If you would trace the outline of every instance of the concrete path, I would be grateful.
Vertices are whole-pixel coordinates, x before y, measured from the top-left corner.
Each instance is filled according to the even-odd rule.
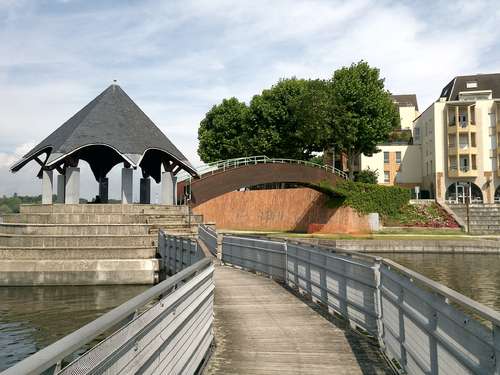
[[[206,374],[382,374],[391,373],[378,352],[378,348],[357,333],[342,330],[314,310],[300,299],[272,280],[240,270],[220,265],[215,272],[215,320],[214,324],[216,347],[206,369]]]

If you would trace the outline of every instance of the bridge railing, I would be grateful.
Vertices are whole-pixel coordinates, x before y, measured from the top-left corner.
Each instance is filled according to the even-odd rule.
[[[168,244],[161,253],[169,260],[166,264],[170,269],[179,271],[169,278],[103,315],[95,320],[36,353],[3,372],[2,375],[37,374],[119,374],[152,373],[195,374],[204,360],[213,340],[213,309],[214,287],[213,275],[214,269],[211,259],[207,258],[200,259],[193,250],[193,242],[166,235],[164,244]],[[105,339],[94,345],[104,335]]]
[[[339,176],[347,180],[348,176],[345,172],[331,166],[322,165],[308,161],[283,158],[270,158],[264,155],[255,156],[238,158],[218,161],[195,168],[200,176],[204,176],[216,174],[224,171],[249,165],[262,164],[299,164],[321,169]],[[180,172],[177,176],[179,182],[189,179],[191,176],[186,173]]]
[[[363,329],[378,339],[382,350],[408,374],[500,374],[500,313],[390,260],[358,253],[288,241],[280,241],[230,235],[222,239],[222,262],[259,272],[280,280],[326,306],[330,311],[341,315],[353,325]]]
[[[216,230],[212,227],[202,224],[201,223],[198,227],[198,235],[199,239],[203,241],[212,255],[217,257],[217,249],[218,243],[217,234]]]
[[[187,237],[169,235],[160,229],[158,237],[158,252],[160,256],[160,269],[168,275],[172,275],[180,271],[193,264],[205,256],[199,247],[198,242],[194,239]]]

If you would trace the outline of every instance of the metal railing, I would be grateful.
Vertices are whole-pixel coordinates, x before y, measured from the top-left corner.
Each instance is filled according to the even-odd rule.
[[[162,257],[161,263],[175,274],[164,281],[117,307],[88,324],[36,353],[3,372],[2,375],[39,374],[110,374],[155,373],[194,374],[199,368],[208,352],[213,340],[213,313],[214,283],[213,278],[214,268],[209,258],[204,258],[193,240],[165,235],[160,231],[159,251]],[[103,335],[107,337],[96,345],[92,345]]]
[[[153,372],[194,374],[214,338],[211,327],[213,318],[213,266],[210,259],[202,259],[184,270],[112,310],[95,320],[36,353],[3,372],[2,375],[39,374],[45,371],[56,374],[121,373],[138,373]],[[118,326],[119,328],[97,345],[80,356],[74,354],[85,350],[87,345],[104,333]]]
[[[199,247],[196,240],[188,237],[175,236],[167,234],[162,230],[160,230],[158,236],[158,252],[160,256],[160,270],[168,275],[173,275],[198,261],[205,256]]]
[[[222,262],[259,272],[283,281],[328,307],[329,311],[342,315],[354,326],[360,327],[378,339],[382,349],[390,359],[398,363],[403,372],[411,374],[500,374],[500,313],[390,260],[358,253],[286,241],[276,241],[259,238],[235,236],[224,236],[222,243]]]
[[[262,164],[299,164],[322,169],[333,174],[340,176],[341,178],[348,179],[348,175],[344,172],[331,166],[322,165],[308,161],[282,158],[270,158],[261,154],[260,156],[255,156],[238,158],[218,161],[194,168],[202,178],[206,176],[224,172],[231,169],[242,167],[249,165]],[[188,173],[180,172],[177,176],[179,182],[192,178]]]
[[[217,234],[214,228],[203,224],[198,225],[198,235],[199,239],[203,241],[212,255],[217,257]]]

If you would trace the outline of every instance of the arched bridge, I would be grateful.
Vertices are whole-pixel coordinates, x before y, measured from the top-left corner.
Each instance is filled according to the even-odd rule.
[[[279,183],[316,184],[322,181],[328,181],[334,186],[338,180],[346,179],[347,175],[343,172],[334,168],[300,160],[286,159],[274,159],[262,156],[233,159],[212,163],[198,169],[199,179],[186,178],[178,183],[177,188],[178,199],[182,201],[186,195],[190,195],[189,199],[192,206],[196,206],[216,197],[243,187],[253,186],[268,183]]]

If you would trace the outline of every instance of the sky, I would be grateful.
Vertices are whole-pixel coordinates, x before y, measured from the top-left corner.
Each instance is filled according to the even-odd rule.
[[[282,78],[295,76],[299,78],[329,78],[337,68],[362,60],[379,68],[388,90],[395,94],[416,93],[421,111],[437,99],[442,88],[456,75],[500,72],[500,7],[497,1],[467,1],[301,0],[246,1],[212,0],[154,1],[57,0],[0,0],[0,194],[41,194],[41,182],[35,177],[37,169],[33,162],[16,174],[8,172],[12,163],[63,123],[115,80],[189,159],[193,165],[201,164],[197,152],[197,129],[206,112],[224,98],[233,96],[248,102],[252,97]],[[87,165],[82,165],[82,197],[96,195],[97,185]],[[116,167],[110,174],[110,197],[119,197],[120,168]]]

